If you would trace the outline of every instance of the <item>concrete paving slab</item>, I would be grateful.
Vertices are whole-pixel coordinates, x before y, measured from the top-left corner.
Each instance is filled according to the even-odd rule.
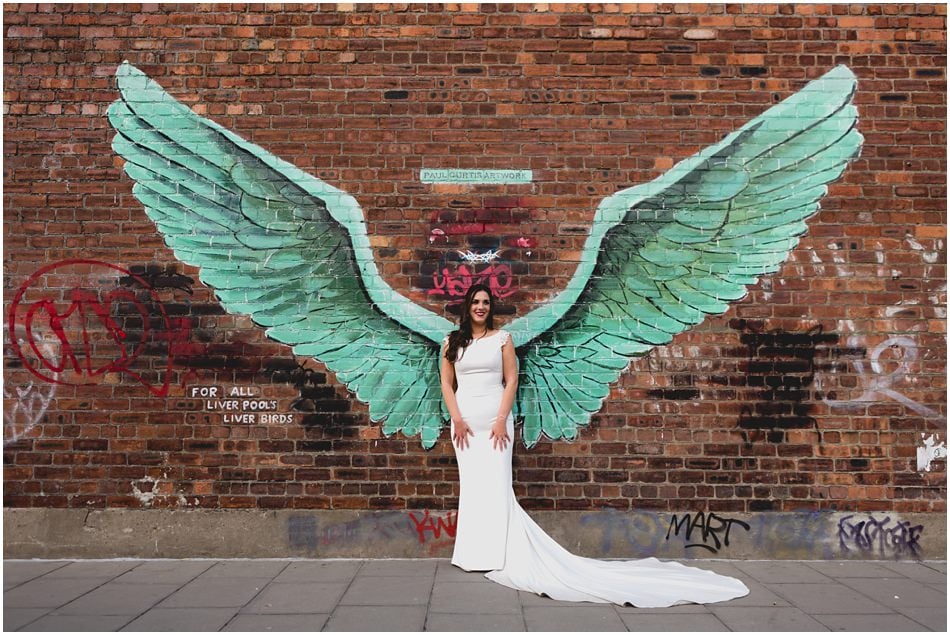
[[[50,609],[42,608],[25,609],[21,608],[9,608],[4,605],[3,614],[3,631],[6,632],[17,630],[48,613]]]
[[[771,590],[765,585],[752,579],[747,574],[742,574],[740,578],[750,590],[749,594],[745,596],[728,601],[728,606],[768,607],[779,606],[790,606],[789,602]]]
[[[934,567],[939,563],[884,562],[882,566],[904,577],[920,582],[947,583],[947,578],[946,567],[944,563],[942,572],[938,567]],[[891,573],[888,577],[895,577]]]
[[[5,584],[15,585],[4,593],[4,630],[218,630],[242,631],[387,630],[495,631],[546,630],[583,631],[597,630],[710,631],[730,628],[744,630],[850,630],[883,631],[946,630],[946,578],[944,562],[817,562],[693,561],[691,565],[742,579],[750,588],[751,595],[724,603],[655,609],[563,602],[513,590],[487,580],[482,573],[463,572],[444,559],[364,561],[330,560],[193,560],[95,561],[9,561],[4,563]],[[359,623],[376,616],[386,616],[385,624]]]
[[[438,563],[435,575],[437,583],[449,581],[460,582],[471,582],[484,581],[491,584],[495,584],[483,576],[484,572],[468,572],[457,567],[446,561],[443,561]]]
[[[741,579],[750,577],[746,573],[738,568],[735,562],[731,562],[715,560],[701,560],[703,561],[683,562],[690,566],[710,571],[724,575]]]
[[[524,607],[524,614],[525,623],[528,631],[587,632],[614,632],[627,630],[624,623],[611,605],[581,605],[573,607]]]
[[[831,583],[832,579],[802,563],[796,562],[774,562],[751,561],[736,563],[735,566],[744,573],[746,577],[750,576],[761,583]]]
[[[359,574],[365,576],[382,576],[419,577],[434,576],[438,564],[438,560],[420,560],[370,560],[364,561]]]
[[[128,615],[47,615],[33,622],[20,630],[31,632],[94,632],[117,631],[134,618]]]
[[[945,592],[941,592],[925,584],[905,578],[879,578],[877,579],[846,579],[842,581],[847,586],[883,605],[895,609],[899,607],[907,608],[914,607],[947,607],[947,597]]]
[[[239,614],[229,621],[221,631],[259,632],[316,632],[321,631],[329,618],[329,614],[312,614],[296,615],[284,614],[262,615]]]
[[[769,631],[828,631],[828,628],[798,608],[794,607],[714,607],[712,612],[732,631],[758,632]]]
[[[381,577],[365,576],[361,573],[354,580],[346,591],[339,603],[345,605],[402,606],[427,604],[433,585],[433,579],[428,577],[405,577],[385,576]]]
[[[433,588],[429,605],[431,612],[438,613],[467,614],[479,614],[489,611],[493,614],[520,614],[522,609],[518,591],[493,583],[486,585],[480,582],[441,582]]]
[[[657,613],[649,614],[627,614],[619,615],[630,632],[721,632],[730,630],[713,614],[680,614],[675,616]]]
[[[533,593],[522,591],[517,591],[519,599],[523,607],[530,606],[542,607],[547,606],[553,607],[556,606],[578,606],[577,602],[572,602],[556,600]],[[490,583],[494,584],[489,580]]]
[[[140,565],[142,561],[134,560],[115,560],[113,561],[75,561],[46,574],[49,579],[64,579],[106,577],[111,578],[126,572]]]
[[[340,606],[332,614],[325,627],[326,631],[347,631],[418,632],[423,630],[426,618],[426,606]]]
[[[892,577],[894,572],[877,562],[867,561],[829,561],[823,562],[811,561],[804,564],[828,577],[835,579],[846,578],[867,578]]]
[[[930,587],[936,590],[946,596],[947,592],[947,584],[945,583],[939,584],[925,583]]]
[[[902,608],[896,609],[899,613],[921,624],[932,631],[943,632],[947,632],[947,612],[946,607],[941,607],[935,608],[931,607],[925,608],[915,608]]]
[[[127,585],[112,581],[91,591],[54,611],[53,615],[98,615],[107,616],[116,615],[137,616],[155,605],[178,589],[181,585]]]
[[[887,607],[852,589],[841,583],[833,584],[824,584],[806,583],[804,584],[772,584],[767,586],[773,591],[810,615],[825,614],[877,614],[892,612]],[[844,578],[843,583],[852,581]]]
[[[114,581],[132,585],[143,584],[174,584],[183,585],[206,571],[214,565],[214,561],[201,561],[174,560],[170,561],[147,561],[117,577]]]
[[[161,608],[183,607],[210,608],[239,607],[243,606],[252,600],[270,580],[266,578],[235,578],[231,579],[217,577],[205,579],[199,577],[182,587],[159,604]]]
[[[362,563],[358,561],[305,561],[301,562],[292,562],[273,579],[275,583],[319,582],[350,582],[361,568]]]
[[[644,608],[628,606],[614,606],[615,610],[621,615],[628,614],[655,614],[657,613],[666,615],[687,614],[711,614],[711,607],[716,605],[714,604],[705,605],[699,604],[682,604],[669,607],[661,608]]]
[[[224,627],[236,613],[237,608],[177,608],[153,608],[125,626],[120,630],[141,632],[158,631],[217,631]]]
[[[425,631],[452,632],[522,632],[526,630],[524,619],[520,614],[455,614],[433,613],[429,612],[425,627]]]
[[[9,589],[36,578],[67,565],[67,562],[55,561],[5,561],[3,564],[3,590]]]
[[[241,609],[240,614],[307,614],[330,613],[340,600],[350,583],[349,582],[321,582],[271,583],[249,603]]]
[[[905,632],[928,631],[926,627],[905,616],[898,614],[868,615],[818,615],[813,617],[833,631],[885,632]]]
[[[57,608],[108,582],[108,578],[92,578],[48,579],[44,576],[20,585],[4,593],[4,606],[20,608]]]
[[[277,575],[289,565],[288,561],[270,560],[231,560],[222,562],[217,562],[201,575],[202,577],[211,578],[215,577],[238,578],[271,578]]]

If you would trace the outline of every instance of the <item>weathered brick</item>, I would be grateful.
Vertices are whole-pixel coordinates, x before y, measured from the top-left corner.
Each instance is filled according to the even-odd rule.
[[[76,291],[93,293],[82,309],[104,309],[123,337],[94,320],[85,340],[76,310],[65,338],[35,344],[69,346],[64,383],[43,382],[9,350],[4,361],[9,395],[56,387],[47,409],[21,397],[28,418],[5,429],[5,506],[138,506],[127,481],[168,471],[157,505],[173,505],[171,491],[183,491],[207,508],[449,509],[457,504],[457,469],[446,433],[429,453],[399,434],[386,438],[360,402],[321,364],[295,357],[247,318],[229,316],[193,267],[180,264],[138,201],[110,146],[114,134],[104,114],[115,97],[114,69],[126,58],[195,110],[357,198],[380,274],[395,290],[439,314],[475,278],[490,282],[502,295],[502,323],[546,303],[570,283],[599,203],[616,190],[652,180],[838,64],[847,64],[859,77],[856,101],[865,148],[830,190],[790,258],[728,309],[633,362],[573,445],[559,440],[516,451],[514,485],[528,509],[680,509],[683,505],[723,512],[835,509],[945,511],[944,463],[923,477],[913,472],[919,435],[945,417],[945,304],[946,260],[945,13],[930,5],[595,5],[587,12],[522,5],[483,5],[473,12],[421,5],[380,5],[368,10],[244,7],[239,14],[198,4],[165,14],[117,4],[109,13],[81,4],[52,12],[22,4],[5,8],[5,312],[18,289],[42,267],[72,260],[106,262],[106,269],[80,264],[43,275],[22,297],[28,303],[50,290],[66,312]],[[239,418],[186,394],[194,385],[249,389],[277,406]],[[531,169],[530,184],[422,184],[420,169]],[[131,285],[111,267],[130,268],[153,288]],[[457,253],[498,251],[491,261],[464,263]],[[900,400],[869,389],[885,378]]]

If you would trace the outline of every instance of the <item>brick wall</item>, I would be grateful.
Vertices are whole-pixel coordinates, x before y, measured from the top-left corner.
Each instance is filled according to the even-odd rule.
[[[429,452],[414,437],[384,436],[363,405],[326,368],[269,339],[247,316],[227,314],[194,267],[180,264],[144,211],[113,147],[107,108],[117,98],[115,69],[127,59],[192,109],[358,199],[382,278],[416,303],[446,316],[472,276],[491,282],[502,297],[502,322],[544,304],[573,274],[596,207],[607,194],[655,178],[841,63],[859,77],[855,103],[865,147],[827,194],[786,263],[730,308],[634,361],[577,439],[515,446],[515,491],[528,510],[622,509],[720,511],[877,510],[946,511],[946,461],[918,462],[918,452],[941,447],[946,434],[946,11],[943,5],[301,5],[10,5],[4,5],[4,504],[9,507],[170,507],[320,509],[454,509],[457,493],[455,462],[446,431]],[[531,170],[530,183],[423,184],[421,169]],[[465,262],[458,252],[498,252],[490,262]]]

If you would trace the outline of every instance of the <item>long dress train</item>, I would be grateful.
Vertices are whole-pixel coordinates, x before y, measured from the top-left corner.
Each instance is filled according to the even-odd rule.
[[[467,448],[460,450],[454,446],[459,468],[460,490],[457,532],[452,564],[469,571],[488,571],[486,577],[505,586],[544,595],[557,600],[626,604],[642,607],[668,607],[676,604],[720,602],[748,595],[748,589],[740,580],[674,562],[662,562],[654,558],[625,561],[607,561],[581,557],[570,553],[545,533],[518,504],[512,488],[511,458],[514,435],[513,417],[508,416],[507,427],[511,442],[504,451],[494,449],[489,438],[490,428],[498,412],[503,392],[502,347],[509,337],[507,332],[500,330],[469,344],[456,362],[457,401],[463,418],[473,431]]]

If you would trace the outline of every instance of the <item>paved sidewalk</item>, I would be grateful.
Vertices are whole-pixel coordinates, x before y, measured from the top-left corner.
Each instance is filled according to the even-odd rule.
[[[947,631],[946,562],[695,561],[691,564],[743,579],[751,595],[725,603],[648,609],[556,601],[502,587],[477,574],[460,571],[444,560],[309,560],[265,559],[257,560],[4,560],[4,631],[48,631],[458,631]]]

